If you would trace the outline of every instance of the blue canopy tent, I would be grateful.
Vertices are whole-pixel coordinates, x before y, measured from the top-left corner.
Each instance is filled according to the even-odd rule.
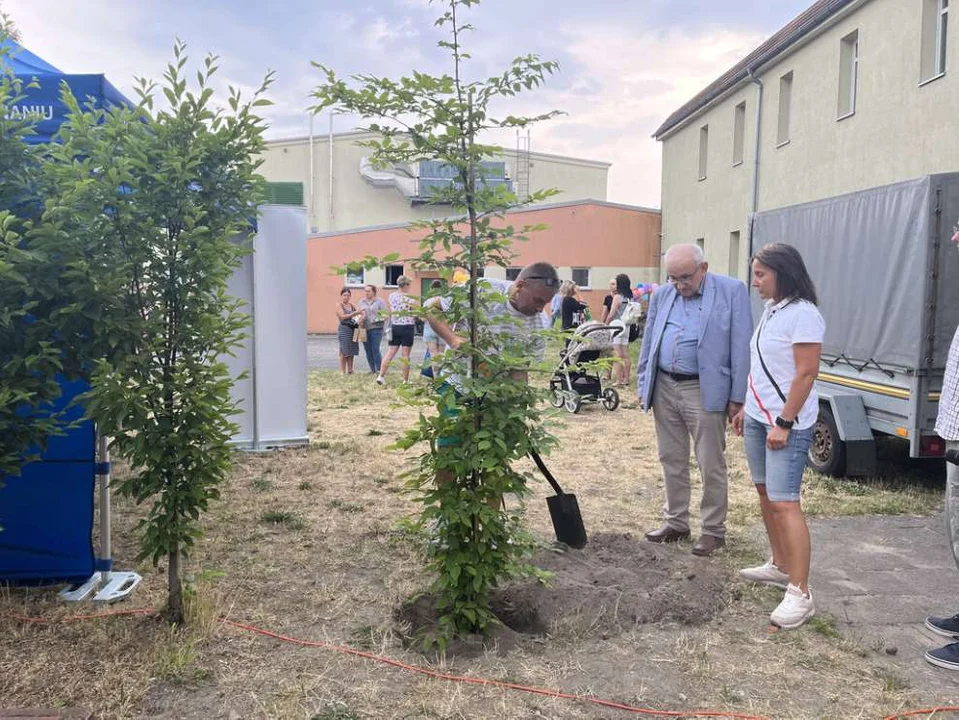
[[[14,75],[22,81],[22,93],[24,97],[11,107],[9,113],[11,117],[28,117],[33,118],[35,134],[26,137],[27,142],[34,144],[50,142],[66,118],[67,108],[60,98],[61,84],[65,82],[82,106],[91,99],[98,108],[113,105],[131,105],[130,101],[100,74],[66,74],[11,40],[5,40],[0,46],[6,53],[0,61],[11,68]]]
[[[65,436],[52,438],[39,461],[25,465],[21,477],[0,479],[0,583],[21,584],[71,583],[60,595],[66,600],[81,600],[95,594],[94,600],[112,601],[124,597],[140,582],[138,574],[112,572],[110,531],[109,464],[105,439],[97,440],[92,421],[85,420],[68,430]],[[129,103],[102,75],[68,75],[8,39],[2,46],[6,51],[0,62],[12,66],[13,74],[23,80],[23,98],[9,110],[11,115],[22,113],[35,117],[37,134],[25,138],[31,143],[49,142],[66,118],[66,108],[59,98],[61,82],[66,82],[81,102],[90,97],[96,104]],[[95,557],[92,541],[96,476],[101,478],[100,521],[101,557]],[[76,396],[89,388],[83,382],[61,382],[62,395],[55,410],[65,408]],[[75,406],[70,409],[65,420],[72,421],[82,418],[82,408]],[[36,81],[39,87],[26,87]]]

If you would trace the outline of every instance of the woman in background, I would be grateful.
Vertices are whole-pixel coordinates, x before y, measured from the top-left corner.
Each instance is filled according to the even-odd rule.
[[[371,373],[377,374],[382,361],[381,344],[386,314],[386,306],[383,300],[377,297],[377,289],[375,285],[369,284],[364,287],[365,296],[359,303],[360,309],[364,311],[364,320],[363,324],[367,333],[367,340],[363,343],[367,360]]]
[[[416,303],[416,299],[410,294],[412,282],[407,276],[401,275],[397,280],[398,290],[390,294],[388,301],[388,315],[390,323],[389,342],[389,348],[381,363],[380,370],[376,382],[381,385],[385,384],[385,376],[393,359],[399,350],[403,361],[403,379],[406,384],[409,380],[410,366],[409,361],[415,334],[415,318],[410,312]]]
[[[354,358],[359,352],[358,343],[354,341],[354,332],[363,318],[363,311],[355,307],[351,302],[351,290],[345,286],[340,292],[340,299],[335,308],[335,312],[339,322],[337,336],[338,336],[340,369],[345,374],[353,374],[354,368]]]
[[[629,350],[629,332],[628,327],[612,339],[613,351],[618,360],[613,369],[613,379],[619,386],[626,386],[629,380],[631,365]],[[632,298],[632,291],[629,276],[621,273],[615,277],[615,291],[606,321],[606,325],[621,318],[628,304]]]

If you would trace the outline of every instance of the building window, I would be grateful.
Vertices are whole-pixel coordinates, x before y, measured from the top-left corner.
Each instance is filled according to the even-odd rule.
[[[590,269],[583,267],[574,267],[572,270],[572,282],[582,289],[590,289]]]
[[[695,242],[698,247],[702,250],[705,250],[705,242],[704,238],[697,238]]]
[[[837,111],[839,120],[855,113],[859,56],[858,30],[856,30],[841,39],[839,90],[838,106]]]
[[[701,126],[700,133],[699,162],[699,180],[706,180],[707,170],[708,136],[708,125]]]
[[[727,274],[732,277],[738,277],[739,267],[740,241],[740,230],[730,232],[729,241],[729,261]]]
[[[357,270],[348,270],[346,274],[345,285],[351,287],[361,287],[365,285],[365,270],[361,268]]]
[[[517,267],[508,267],[505,272],[506,280],[511,281],[515,281],[518,277],[522,269],[523,268]]]
[[[790,138],[790,128],[791,100],[793,81],[793,72],[791,71],[780,77],[779,90],[778,123],[777,130],[777,146],[783,145],[789,142]]]
[[[744,158],[745,126],[746,103],[742,102],[735,107],[734,118],[733,159],[733,166],[741,164]]]
[[[921,68],[921,81],[933,79],[946,73],[947,28],[949,0],[923,0],[922,23]]]
[[[404,274],[404,266],[400,264],[385,265],[385,277],[384,286],[394,287],[397,286],[397,281],[400,276]]]

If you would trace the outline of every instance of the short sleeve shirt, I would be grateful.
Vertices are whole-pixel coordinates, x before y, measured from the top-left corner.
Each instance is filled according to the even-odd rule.
[[[777,304],[767,301],[762,317],[755,330],[750,343],[751,358],[745,407],[745,413],[756,420],[770,426],[774,424],[776,417],[782,413],[785,403],[776,389],[777,384],[783,396],[787,398],[796,372],[793,344],[822,344],[826,324],[815,305],[803,300],[784,300]],[[806,429],[813,426],[818,414],[818,398],[814,385],[795,420],[795,429]],[[765,371],[759,355],[765,363]]]
[[[409,314],[410,310],[415,306],[416,300],[413,296],[400,292],[395,292],[389,295],[389,304],[392,315],[391,320],[391,324],[395,326],[400,325],[415,325],[415,320],[414,316]]]
[[[959,328],[957,328],[949,350],[938,408],[938,414],[935,429],[938,435],[948,441],[959,441]]]

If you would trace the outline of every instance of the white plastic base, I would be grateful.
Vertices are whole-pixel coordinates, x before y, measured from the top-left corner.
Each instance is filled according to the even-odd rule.
[[[105,574],[105,584],[97,594],[93,597],[94,602],[112,603],[126,598],[142,581],[142,577],[138,574],[134,572],[110,572]]]
[[[80,585],[74,585],[63,589],[59,594],[60,599],[66,602],[79,602],[92,598],[93,602],[110,603],[122,600],[129,596],[142,580],[141,576],[134,572],[96,572],[86,581]]]
[[[89,596],[96,592],[100,586],[102,581],[102,572],[95,572],[88,580],[81,584],[69,586],[60,591],[59,595],[60,599],[66,602],[80,602],[89,598]]]

